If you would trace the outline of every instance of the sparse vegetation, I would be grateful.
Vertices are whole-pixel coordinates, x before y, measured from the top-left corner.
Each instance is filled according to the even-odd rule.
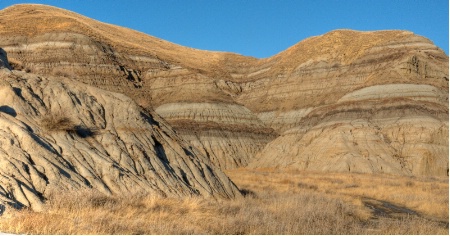
[[[41,213],[11,210],[0,218],[0,231],[12,233],[45,234],[444,234],[448,234],[448,179],[405,177],[381,175],[316,173],[295,171],[253,170],[242,169],[227,172],[242,190],[245,197],[232,200],[219,200],[196,198],[158,198],[144,195],[122,196],[106,196],[93,191],[81,191],[74,193],[63,193],[51,196],[48,201],[47,209]],[[389,201],[388,207],[376,204]]]
[[[51,113],[47,114],[44,118],[41,119],[40,123],[43,128],[49,131],[62,131],[75,133],[79,136],[83,138],[89,137],[98,134],[98,130],[96,129],[86,127],[82,125],[78,125],[71,119],[60,112],[55,112],[57,113]]]
[[[50,131],[75,131],[76,124],[68,117],[61,113],[62,112],[58,112],[56,113],[50,113],[46,115],[46,116],[42,118],[40,123],[43,128]]]
[[[72,74],[74,73],[72,73],[68,71],[63,69],[64,68],[58,68],[58,67],[53,69],[52,74],[56,76],[67,77],[67,78],[75,76]]]

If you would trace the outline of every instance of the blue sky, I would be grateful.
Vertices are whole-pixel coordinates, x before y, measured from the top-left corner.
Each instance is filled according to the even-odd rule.
[[[366,31],[390,29],[396,29],[407,30],[426,37],[430,39],[448,54],[449,42],[449,0],[263,0],[108,0],[37,0],[33,1],[9,0],[0,0],[0,9],[18,3],[40,3],[64,8],[101,21],[130,28],[182,45],[200,49],[233,52],[248,56],[260,58],[268,57],[276,54],[304,39],[313,36],[320,35],[335,29],[350,29]]]

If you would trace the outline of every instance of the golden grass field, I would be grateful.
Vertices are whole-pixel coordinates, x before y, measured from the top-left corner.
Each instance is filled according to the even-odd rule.
[[[447,178],[407,177],[384,175],[337,173],[318,173],[298,171],[263,169],[258,170],[239,169],[226,172],[246,196],[242,198],[231,200],[219,200],[199,198],[159,198],[141,195],[119,197],[115,196],[105,196],[92,191],[82,191],[51,196],[45,211],[40,213],[24,210],[20,211],[10,210],[0,217],[0,232],[25,234],[445,234],[449,233],[448,225],[449,191]]]

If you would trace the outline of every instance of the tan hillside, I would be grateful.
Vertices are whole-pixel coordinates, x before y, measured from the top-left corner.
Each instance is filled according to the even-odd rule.
[[[268,144],[257,156],[257,161],[252,163],[252,167],[269,167],[280,166],[323,171],[350,171],[368,173],[398,173],[418,175],[447,175],[448,171],[448,56],[426,39],[408,32],[388,31],[360,33],[353,31],[334,31],[322,36],[312,38],[304,41],[274,57],[279,59],[278,63],[289,69],[279,75],[277,80],[269,79],[259,79],[252,83],[265,84],[260,88],[241,95],[242,101],[246,101],[246,106],[253,107],[262,121],[281,133],[280,137]]]
[[[11,63],[15,69],[21,69],[44,75],[55,75],[73,78],[84,83],[112,91],[123,93],[131,97],[140,105],[150,109],[155,109],[162,105],[169,104],[162,109],[167,112],[171,104],[186,103],[182,109],[192,109],[190,103],[205,103],[210,109],[202,109],[220,118],[224,106],[229,112],[230,118],[225,117],[206,122],[193,120],[182,116],[178,117],[165,117],[171,125],[180,126],[178,120],[182,120],[182,124],[188,123],[192,126],[198,127],[198,134],[194,136],[179,130],[183,137],[197,146],[206,155],[220,161],[215,163],[223,167],[234,167],[244,165],[276,134],[264,135],[271,130],[266,128],[261,129],[260,121],[245,108],[236,104],[231,96],[216,85],[215,81],[227,77],[228,72],[222,65],[231,60],[230,67],[234,66],[237,62],[246,64],[257,60],[229,53],[215,53],[183,47],[128,29],[102,23],[62,9],[40,5],[15,5],[0,12],[0,45],[7,52]],[[238,133],[229,129],[224,131],[217,127],[233,125],[237,122],[246,131]],[[253,117],[248,120],[241,117]],[[227,122],[231,118],[234,123]],[[210,123],[215,122],[212,129]],[[240,134],[245,133],[245,138]]]
[[[0,11],[0,46],[6,51],[12,68],[43,75],[54,75],[74,79],[89,85],[124,94],[130,97],[138,104],[161,115],[181,137],[220,168],[229,169],[242,166],[259,167],[284,167],[324,171],[404,174],[409,175],[448,175],[448,56],[428,39],[406,31],[389,31],[361,32],[349,30],[338,30],[304,40],[273,57],[259,60],[230,53],[207,52],[177,45],[128,29],[102,23],[62,9],[40,5],[16,5]]]
[[[156,114],[142,109],[131,99],[123,94],[113,93],[80,83],[69,78],[44,77],[29,73],[1,68],[0,73],[0,149],[0,207],[7,203],[18,208],[29,207],[37,211],[42,210],[42,203],[53,193],[72,190],[93,189],[108,195],[125,196],[140,193],[147,193],[153,196],[202,196],[218,198],[233,198],[241,196],[238,189],[228,178],[206,158],[175,134],[170,126]]]

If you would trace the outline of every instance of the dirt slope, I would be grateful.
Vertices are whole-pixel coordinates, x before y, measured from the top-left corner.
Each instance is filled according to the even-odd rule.
[[[210,197],[234,198],[240,196],[239,191],[229,179],[205,157],[176,135],[170,127],[155,113],[146,111],[125,95],[106,91],[66,78],[45,77],[19,71],[11,71],[4,67],[0,70],[0,156],[0,204],[8,203],[17,207],[27,206],[40,211],[42,202],[54,191],[72,190],[92,188],[106,194],[114,194],[123,195],[137,193],[146,193],[158,196],[191,196],[200,195]]]
[[[99,22],[65,10],[41,5],[16,5],[0,11],[0,45],[8,54],[12,68],[44,75],[55,75],[71,78],[90,85],[127,95],[140,105],[161,115],[177,131],[179,135],[218,166],[225,169],[243,166],[260,167],[277,166],[328,171],[384,172],[397,174],[446,175],[448,167],[448,56],[428,39],[406,31],[389,31],[361,32],[349,30],[338,30],[304,40],[273,57],[259,60],[230,53],[211,52],[187,48],[128,29]]]

